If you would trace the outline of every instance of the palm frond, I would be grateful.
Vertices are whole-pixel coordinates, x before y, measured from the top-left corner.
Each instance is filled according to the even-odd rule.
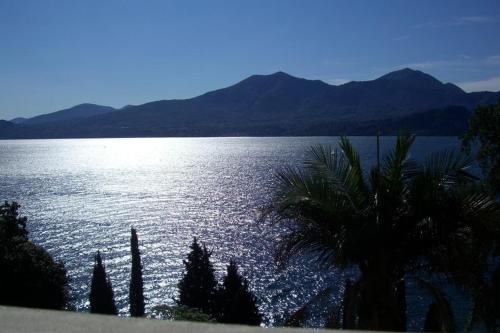
[[[335,150],[330,146],[320,146],[312,146],[307,152],[306,158],[304,165],[309,172],[317,177],[322,179],[327,182],[329,186],[337,192],[345,194],[352,204],[359,206],[365,202],[366,198],[366,188],[360,167],[353,168],[349,159],[343,150]]]
[[[339,145],[344,155],[347,159],[349,163],[351,173],[352,181],[356,184],[359,191],[367,194],[368,190],[363,176],[363,172],[361,166],[359,154],[346,136],[341,136]]]
[[[386,179],[390,184],[403,182],[407,180],[418,173],[420,169],[417,162],[409,158],[410,150],[415,140],[415,136],[410,134],[398,135],[395,148],[386,155],[385,161],[382,173]]]
[[[478,179],[470,171],[473,162],[472,157],[453,150],[445,150],[431,154],[424,165],[424,174],[436,182],[439,186],[448,187],[458,183],[467,183]]]
[[[278,202],[278,213],[284,213],[291,211],[312,214],[316,212],[320,212],[324,215],[336,214],[342,211],[355,209],[353,201],[350,195],[346,190],[343,184],[337,183],[333,184],[332,182],[321,175],[313,173],[307,173],[302,170],[300,170],[289,167],[280,171],[276,175],[278,185],[276,201]]]
[[[469,218],[474,218],[481,221],[488,222],[494,222],[497,229],[500,219],[500,203],[490,196],[492,195],[485,192],[481,192],[476,192],[468,193],[462,200],[463,204],[463,208],[465,215]]]
[[[312,223],[310,224],[302,224],[295,230],[283,236],[280,240],[276,249],[275,256],[276,261],[280,267],[285,266],[290,258],[298,254],[310,254],[317,264],[321,266],[333,265],[335,261],[343,257],[343,251],[345,240],[342,232],[332,233],[325,230],[321,230]]]
[[[365,207],[360,203],[359,194],[351,181],[349,168],[342,157],[330,157],[328,150],[312,150],[319,159],[310,163],[310,169],[306,170],[290,167],[286,167],[276,173],[277,185],[277,191],[271,211],[276,215],[277,221],[292,220],[296,223],[294,230],[282,238],[277,248],[276,259],[280,265],[285,265],[290,257],[296,254],[308,252],[312,254],[320,265],[332,264],[335,258],[343,258],[346,230],[359,227],[353,221],[355,217],[363,214]]]
[[[313,169],[317,168],[322,169],[330,170],[331,171],[339,169],[341,161],[340,157],[343,156],[330,146],[317,145],[315,146],[311,146],[306,152],[306,158],[304,162],[304,165]]]
[[[305,303],[285,320],[284,326],[291,327],[303,327],[307,318],[307,316],[310,311],[312,307],[316,306],[320,303],[325,302],[326,299],[329,298],[334,289],[334,286],[329,286],[321,290],[313,296]]]
[[[421,278],[416,277],[415,279],[419,287],[428,292],[428,293],[432,298],[436,305],[439,314],[441,327],[441,331],[446,332],[455,332],[455,321],[453,313],[452,308],[446,296],[442,290],[438,287],[427,281]]]

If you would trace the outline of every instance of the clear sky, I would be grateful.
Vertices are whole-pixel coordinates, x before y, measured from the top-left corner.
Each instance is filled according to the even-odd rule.
[[[373,79],[387,72],[405,67],[423,70],[443,81],[456,83],[467,91],[482,90],[500,90],[500,1],[458,0],[344,1],[326,0],[280,1],[266,0],[188,1],[146,0],[130,1],[90,0],[80,1],[0,0],[0,118],[26,117],[54,111],[85,102],[121,107],[127,104],[138,104],[160,99],[189,98],[211,90],[230,85],[252,74],[268,74],[281,70],[293,75],[337,84],[352,80]]]

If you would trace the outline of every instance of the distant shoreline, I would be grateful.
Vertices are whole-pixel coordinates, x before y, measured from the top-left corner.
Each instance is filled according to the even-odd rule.
[[[302,138],[309,138],[313,137],[318,138],[323,137],[327,138],[344,136],[353,137],[375,137],[378,135],[366,135],[356,134],[352,135],[346,134],[341,134],[337,135],[281,135],[253,136],[249,135],[235,136],[134,136],[126,137],[128,136],[120,137],[55,137],[49,138],[45,137],[35,138],[0,138],[0,141],[14,141],[45,140],[70,140],[113,139],[166,139],[170,138],[175,139],[203,139],[214,138],[212,139],[221,138]],[[448,135],[430,134],[418,135],[417,133],[416,137],[454,137],[459,139],[459,135]],[[397,137],[397,134],[384,135],[383,132],[379,137]]]

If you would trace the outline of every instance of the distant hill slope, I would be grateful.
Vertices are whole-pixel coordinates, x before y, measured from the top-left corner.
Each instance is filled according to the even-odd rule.
[[[5,120],[0,120],[0,139],[8,139],[27,138],[31,138],[30,133],[21,128],[21,126]]]
[[[47,114],[42,115],[27,119],[21,118],[17,118],[12,120],[12,122],[19,123],[26,125],[36,125],[53,123],[74,120],[83,119],[115,111],[113,107],[97,105],[95,104],[85,103],[74,106],[70,108]],[[20,122],[19,119],[23,119]]]
[[[0,120],[0,130],[10,128],[15,126],[15,124],[11,122],[4,120]]]
[[[26,121],[27,119],[28,118],[19,117],[17,118],[16,118],[9,120],[11,122],[15,124],[20,124]]]
[[[321,81],[298,78],[279,72],[269,75],[254,75],[232,86],[210,92],[194,98],[182,100],[165,100],[125,107],[117,111],[113,108],[96,106],[100,111],[90,117],[90,111],[80,112],[74,108],[43,116],[43,123],[33,118],[19,124],[19,133],[39,137],[121,137],[144,136],[210,136],[275,135],[333,135],[343,132],[347,134],[373,134],[373,126],[392,128],[418,124],[419,133],[436,134],[454,134],[467,124],[465,114],[480,104],[494,103],[500,96],[500,92],[487,92],[467,93],[451,83],[443,83],[429,75],[416,70],[402,69],[385,75],[375,80],[360,82],[352,82],[338,86],[329,85]],[[76,117],[77,113],[86,115]]]

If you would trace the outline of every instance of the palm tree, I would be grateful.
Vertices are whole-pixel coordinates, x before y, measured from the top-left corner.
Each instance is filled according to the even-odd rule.
[[[285,265],[291,256],[307,253],[314,256],[320,264],[343,269],[357,267],[360,277],[346,288],[343,311],[344,326],[352,328],[386,330],[406,330],[406,311],[405,282],[412,278],[434,298],[433,304],[442,319],[442,329],[453,330],[452,312],[446,296],[435,282],[442,279],[471,291],[472,296],[482,283],[491,262],[493,248],[498,235],[500,216],[500,205],[476,184],[476,179],[468,172],[472,159],[451,150],[432,154],[422,165],[409,158],[409,152],[415,137],[409,134],[398,136],[396,146],[366,174],[362,170],[359,155],[345,136],[340,139],[340,150],[322,146],[311,147],[301,168],[286,167],[277,173],[277,189],[265,215],[276,223],[289,225],[290,231],[281,238],[276,253],[278,263]]]

